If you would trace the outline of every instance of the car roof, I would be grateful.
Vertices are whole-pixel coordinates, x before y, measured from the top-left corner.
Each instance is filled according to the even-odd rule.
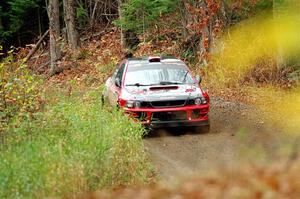
[[[185,63],[181,60],[174,57],[169,56],[159,57],[153,57],[149,56],[151,57],[133,58],[129,58],[128,61],[128,66],[129,68],[142,67],[146,67],[144,68],[151,66],[158,66],[158,65],[162,67],[167,66],[165,67],[170,66],[175,67],[182,68],[186,69],[187,67]]]

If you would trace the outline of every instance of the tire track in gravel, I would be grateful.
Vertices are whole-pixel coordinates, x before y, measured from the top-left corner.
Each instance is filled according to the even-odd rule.
[[[231,167],[237,164],[239,165],[255,161],[260,161],[267,162],[281,157],[277,151],[281,148],[283,141],[280,130],[274,128],[266,122],[266,116],[256,107],[238,103],[224,101],[215,97],[212,101],[212,107],[210,115],[211,123],[211,129],[210,133],[202,134],[200,132],[196,134],[182,130],[174,129],[163,129],[152,132],[151,135],[144,139],[144,146],[154,164],[157,168],[160,174],[163,179],[170,179],[178,176],[184,176],[195,173],[200,174],[207,174],[212,170],[219,167]]]

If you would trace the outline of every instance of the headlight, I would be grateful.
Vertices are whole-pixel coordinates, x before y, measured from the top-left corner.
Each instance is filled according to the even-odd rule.
[[[203,97],[198,97],[200,98],[196,98],[194,101],[195,105],[206,104],[207,104],[207,100]]]
[[[141,102],[139,101],[135,101],[134,106],[134,107],[139,108],[141,107]]]
[[[201,97],[202,104],[207,104],[207,101],[205,97]]]
[[[139,101],[133,101],[131,100],[126,102],[126,107],[129,108],[140,108],[141,106],[141,102]]]
[[[133,108],[134,106],[134,101],[127,101],[126,103],[126,107],[129,108]]]
[[[201,98],[196,98],[194,101],[195,105],[200,105],[202,103]]]

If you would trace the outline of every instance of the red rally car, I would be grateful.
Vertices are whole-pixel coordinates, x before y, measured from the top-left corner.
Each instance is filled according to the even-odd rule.
[[[201,80],[199,76],[193,77],[190,71],[183,61],[172,57],[148,57],[146,58],[132,58],[123,60],[117,67],[113,75],[107,79],[102,95],[102,100],[107,102],[112,106],[120,107],[142,124],[147,127],[153,128],[191,126],[192,127],[202,127],[207,131],[209,128],[209,118],[208,114],[210,109],[210,100],[209,96],[200,86]]]

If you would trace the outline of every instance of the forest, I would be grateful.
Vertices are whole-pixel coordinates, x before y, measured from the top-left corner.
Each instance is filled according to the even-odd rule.
[[[1,0],[0,5],[0,198],[82,198],[267,198],[300,198],[299,161],[300,138],[300,0]],[[197,135],[169,130],[150,131],[126,116],[121,110],[106,106],[101,103],[101,95],[106,79],[113,74],[117,64],[124,58],[150,56],[148,55],[173,56],[182,60],[188,65],[194,75],[201,75],[201,84],[211,96],[211,133]]]

